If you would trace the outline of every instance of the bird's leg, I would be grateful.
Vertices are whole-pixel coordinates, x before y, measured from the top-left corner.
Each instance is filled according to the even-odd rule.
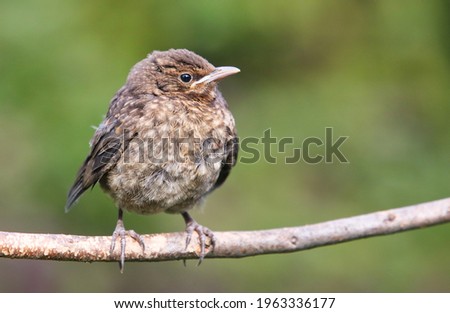
[[[182,215],[186,224],[186,235],[187,233],[186,242],[186,249],[190,243],[194,230],[198,234],[200,243],[200,247],[199,264],[200,265],[205,255],[205,249],[206,237],[209,237],[210,239],[212,249],[213,251],[216,243],[214,233],[210,229],[199,224],[186,212],[183,212]]]
[[[133,230],[125,230],[123,220],[123,211],[120,207],[118,213],[118,218],[117,222],[116,227],[112,235],[112,239],[110,249],[110,254],[112,255],[114,251],[116,240],[118,237],[120,238],[121,250],[119,265],[121,273],[123,273],[125,258],[126,239],[126,235],[128,235],[132,238],[139,243],[142,248],[143,252],[145,251],[145,245],[140,235]]]

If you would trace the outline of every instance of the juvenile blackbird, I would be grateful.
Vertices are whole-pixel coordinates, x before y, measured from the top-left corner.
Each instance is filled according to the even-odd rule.
[[[132,230],[125,230],[123,222],[123,210],[144,214],[153,214],[161,212],[182,214],[186,225],[186,248],[194,231],[200,236],[200,262],[205,255],[206,236],[210,238],[212,249],[215,243],[214,235],[209,229],[197,223],[188,212],[209,193],[221,185],[226,179],[236,162],[238,145],[234,119],[225,100],[217,88],[217,83],[221,78],[240,72],[236,67],[215,67],[199,55],[184,49],[173,49],[166,51],[154,51],[132,68],[125,84],[113,97],[105,118],[98,127],[90,143],[90,151],[79,171],[74,183],[69,192],[65,208],[67,212],[82,194],[98,182],[103,190],[112,197],[118,208],[118,219],[112,238],[110,253],[114,251],[116,239],[120,237],[121,257],[119,264],[122,272],[124,266],[126,235],[130,236],[146,249],[140,236]]]

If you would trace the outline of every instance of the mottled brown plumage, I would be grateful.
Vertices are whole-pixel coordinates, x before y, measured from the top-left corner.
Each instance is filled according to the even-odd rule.
[[[217,88],[217,81],[229,75],[239,72],[235,67],[222,67],[216,68],[204,59],[192,52],[184,49],[173,50],[165,51],[154,51],[132,68],[125,84],[112,99],[107,115],[96,131],[90,143],[92,149],[79,171],[74,184],[69,192],[66,207],[67,212],[84,191],[98,183],[113,198],[119,210],[119,216],[111,246],[112,253],[117,237],[121,237],[121,269],[124,261],[126,234],[130,235],[144,247],[139,235],[132,231],[125,231],[123,224],[123,210],[144,214],[152,214],[162,212],[182,214],[185,219],[188,245],[193,231],[199,234],[201,251],[200,260],[205,256],[205,236],[209,237],[214,247],[214,236],[210,230],[196,223],[187,212],[202,200],[204,196],[222,184],[236,162],[238,143],[234,120],[226,102]]]

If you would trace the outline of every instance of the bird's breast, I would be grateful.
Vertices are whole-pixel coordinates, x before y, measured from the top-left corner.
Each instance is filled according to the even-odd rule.
[[[230,113],[225,110],[206,110],[194,107],[187,109],[183,106],[169,105],[160,105],[156,103],[149,106],[139,120],[129,129],[129,139],[120,159],[115,166],[101,182],[102,186],[116,201],[121,208],[144,214],[158,213],[162,211],[173,212],[180,212],[191,208],[207,193],[212,189],[219,175],[223,162],[226,158],[227,141],[234,139],[234,121]]]

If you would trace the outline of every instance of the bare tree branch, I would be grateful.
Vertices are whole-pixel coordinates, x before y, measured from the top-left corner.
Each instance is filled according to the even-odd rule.
[[[256,231],[224,232],[215,232],[217,242],[214,251],[210,251],[205,257],[212,258],[237,258],[264,254],[292,252],[364,238],[388,234],[450,222],[450,198],[396,209],[388,210],[311,225]],[[55,234],[36,234],[0,232],[0,257],[30,259],[58,260],[90,262],[105,261],[116,261],[120,258],[118,244],[114,253],[111,257],[109,251],[111,236],[82,236]],[[146,248],[144,254],[138,243],[127,237],[126,261],[160,261],[197,258],[198,248],[193,239],[189,247],[185,250],[185,233],[158,234],[142,235]]]

